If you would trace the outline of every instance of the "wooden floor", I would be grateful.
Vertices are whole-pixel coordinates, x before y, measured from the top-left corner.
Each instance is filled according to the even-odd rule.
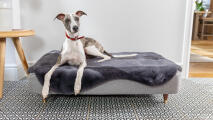
[[[191,51],[192,53],[200,55],[209,57],[213,58],[213,40],[194,40],[193,42],[192,40]]]
[[[189,77],[194,77],[209,78],[213,78],[213,63],[197,63],[193,62],[189,64],[191,65],[190,66]]]
[[[190,65],[189,77],[200,77],[207,78],[212,77],[213,79],[213,62],[208,62],[210,63],[204,62],[191,62]],[[192,41],[191,52],[195,54],[201,55],[202,56],[206,56],[212,58],[213,58],[213,40],[194,40],[196,41]]]

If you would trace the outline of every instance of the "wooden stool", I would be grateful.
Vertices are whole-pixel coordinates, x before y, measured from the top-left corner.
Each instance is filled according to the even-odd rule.
[[[199,36],[199,32],[200,26],[199,28],[200,24],[200,21],[201,17],[205,14],[205,11],[195,11],[194,14],[194,19],[193,30],[192,34],[193,32],[192,39],[193,40],[200,40]],[[208,15],[212,13],[211,11],[208,11]]]
[[[213,27],[213,17],[208,17],[206,18],[202,18],[202,28],[201,35],[201,39],[204,40],[204,37],[213,36],[213,33],[207,33],[205,30],[205,28],[209,27]]]
[[[4,73],[5,57],[6,40],[6,38],[12,38],[13,42],[19,56],[25,71],[27,75],[29,74],[28,71],[28,65],[23,51],[19,37],[23,37],[30,36],[34,35],[34,31],[32,30],[14,30],[12,31],[6,31],[0,32],[0,98],[4,97],[3,96],[3,91],[4,77]]]

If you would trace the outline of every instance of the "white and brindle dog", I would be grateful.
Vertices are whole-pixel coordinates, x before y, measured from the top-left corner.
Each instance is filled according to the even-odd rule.
[[[50,80],[53,73],[60,65],[67,63],[70,65],[75,65],[79,66],[76,77],[74,87],[74,94],[76,95],[80,93],[81,87],[81,81],[83,74],[84,69],[87,65],[86,60],[86,55],[90,55],[104,58],[100,60],[97,62],[102,62],[106,60],[110,60],[112,57],[116,57],[120,58],[125,57],[130,57],[135,56],[138,54],[122,55],[113,55],[113,56],[105,51],[102,45],[95,40],[91,38],[89,38],[79,37],[79,31],[80,23],[79,21],[81,16],[86,15],[87,15],[85,12],[81,11],[77,11],[76,13],[72,14],[64,14],[62,13],[57,15],[56,18],[57,19],[63,22],[66,32],[66,38],[63,44],[63,46],[60,54],[55,65],[47,72],[44,78],[44,83],[42,91],[42,94],[44,102],[47,97],[49,92]]]

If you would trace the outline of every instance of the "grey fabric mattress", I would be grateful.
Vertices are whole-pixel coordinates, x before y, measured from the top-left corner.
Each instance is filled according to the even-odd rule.
[[[177,72],[176,74],[171,80],[164,84],[159,86],[150,86],[142,84],[138,84],[137,82],[130,80],[127,79],[125,80],[118,79],[109,81],[109,82],[103,84],[91,89],[84,91],[79,94],[84,95],[131,95],[150,94],[174,94],[178,92],[180,86],[181,80],[181,72]],[[31,91],[36,93],[41,94],[42,86],[37,78],[34,73],[31,73],[28,77],[31,88]],[[59,94],[52,91],[50,91],[50,94]]]

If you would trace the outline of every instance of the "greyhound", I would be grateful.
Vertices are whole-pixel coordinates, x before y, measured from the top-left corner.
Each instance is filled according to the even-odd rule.
[[[42,91],[43,101],[44,102],[47,97],[49,92],[50,80],[53,73],[60,65],[67,63],[70,65],[75,65],[79,66],[78,71],[77,69],[77,74],[74,85],[74,94],[76,95],[80,93],[81,87],[81,81],[83,74],[84,69],[87,65],[86,60],[86,55],[89,55],[104,58],[100,60],[97,62],[102,62],[108,60],[109,60],[113,57],[119,57],[117,58],[137,56],[136,55],[138,54],[120,55],[112,55],[105,51],[102,45],[94,39],[86,37],[79,37],[80,17],[84,15],[88,15],[85,12],[81,11],[77,11],[76,13],[72,14],[67,14],[61,13],[57,15],[55,19],[57,19],[63,22],[65,28],[65,32],[66,38],[64,42],[59,56],[58,56],[56,64],[46,73],[44,79],[44,83]]]

